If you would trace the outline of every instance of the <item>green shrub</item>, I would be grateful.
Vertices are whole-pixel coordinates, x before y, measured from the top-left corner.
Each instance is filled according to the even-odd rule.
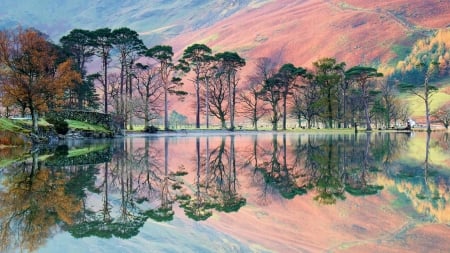
[[[62,119],[54,117],[49,117],[45,120],[54,126],[55,130],[58,134],[65,135],[69,130],[69,124],[65,121]]]
[[[144,130],[144,132],[149,133],[156,133],[159,129],[156,127],[152,125],[148,126],[146,126]]]

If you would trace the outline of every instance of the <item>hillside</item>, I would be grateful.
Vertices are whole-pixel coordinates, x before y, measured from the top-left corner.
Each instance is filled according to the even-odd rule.
[[[285,60],[303,66],[309,66],[314,61],[321,57],[334,57],[351,65],[359,64],[386,63],[401,55],[404,48],[412,45],[416,39],[429,34],[434,28],[443,28],[450,24],[450,2],[446,1],[393,0],[389,1],[340,0],[314,1],[299,1],[279,0],[254,9],[247,9],[239,12],[234,15],[207,28],[178,36],[170,42],[180,48],[195,42],[205,43],[217,51],[236,50],[249,59],[277,54],[282,50]]]
[[[43,0],[39,1],[31,0],[16,1],[12,0],[2,0],[0,4],[0,28],[10,28],[19,25],[36,28],[49,35],[52,40],[57,41],[71,30],[75,28],[88,29],[92,30],[104,27],[117,28],[125,26],[137,31],[148,45],[156,44],[187,31],[191,31],[209,26],[223,19],[244,8],[259,6],[268,0],[220,0],[216,1],[200,0],[167,1],[163,0],[99,0],[95,1],[65,0]]]
[[[241,10],[232,16],[206,28],[180,35],[169,41],[180,52],[188,45],[195,43],[204,43],[211,47],[214,52],[230,50],[239,52],[247,61],[247,65],[243,70],[241,74],[243,82],[248,74],[252,72],[253,63],[257,57],[270,57],[274,58],[282,56],[281,62],[290,62],[300,66],[310,67],[313,62],[323,57],[334,57],[339,61],[345,61],[348,67],[360,64],[367,65],[395,65],[406,57],[417,40],[429,36],[437,29],[447,27],[450,23],[450,1],[418,0],[397,0],[383,1],[349,0],[299,1],[277,0],[257,8]],[[182,113],[190,114],[184,103],[174,102],[173,108]],[[192,89],[188,84],[187,89]]]

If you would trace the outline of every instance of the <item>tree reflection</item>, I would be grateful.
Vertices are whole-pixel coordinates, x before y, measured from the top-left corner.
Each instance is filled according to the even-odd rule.
[[[376,172],[377,168],[374,166],[369,166],[375,164],[375,160],[372,157],[370,152],[371,142],[371,132],[367,132],[365,136],[365,141],[363,140],[361,144],[359,149],[356,154],[351,155],[356,158],[356,162],[350,169],[347,174],[348,175],[345,179],[345,190],[349,193],[356,196],[376,194],[377,193],[384,188],[380,185],[369,184],[369,178],[371,172]],[[360,135],[356,135],[355,138],[362,136]],[[353,143],[352,147],[357,146]]]
[[[385,184],[390,184],[400,193],[411,201],[412,206],[419,214],[424,215],[424,219],[435,222],[447,223],[450,222],[450,207],[448,203],[450,200],[450,178],[446,172],[447,164],[436,160],[445,158],[448,153],[448,147],[445,141],[445,133],[433,133],[422,133],[415,136],[418,142],[414,145],[424,144],[423,158],[419,158],[422,152],[413,157],[419,161],[402,162],[397,166],[393,166],[389,173],[385,174],[383,179]],[[439,153],[445,157],[439,156],[433,152]]]
[[[345,172],[344,167],[339,167],[339,151],[341,151],[341,147],[337,146],[333,141],[332,136],[327,136],[325,141],[319,146],[320,148],[316,150],[317,152],[313,153],[311,157],[313,174],[314,175],[311,179],[317,193],[314,199],[323,204],[335,204],[337,199],[345,199],[344,192],[344,186],[343,177]]]
[[[52,233],[52,229],[56,226],[65,224],[69,225],[73,223],[74,219],[81,208],[81,201],[74,196],[66,191],[66,186],[68,179],[63,171],[50,169],[38,160],[38,152],[33,153],[31,162],[23,162],[11,169],[9,174],[3,183],[4,187],[0,193],[0,202],[3,204],[0,211],[1,251],[17,248],[21,250],[34,251],[40,247]]]
[[[255,169],[263,174],[265,184],[276,189],[281,195],[283,197],[287,199],[291,199],[298,195],[306,194],[306,185],[299,181],[300,174],[296,172],[294,165],[289,165],[287,161],[287,147],[286,134],[282,134],[282,143],[281,148],[278,139],[278,134],[273,134],[270,148],[265,150],[265,154],[262,158],[263,162]]]
[[[385,158],[397,153],[393,145],[390,145],[390,138],[387,138],[389,144],[385,146],[386,138],[379,142],[372,143],[372,133],[366,133],[366,135],[335,135],[317,136],[311,135],[303,136],[299,136],[294,151],[296,158],[296,165],[304,168],[302,175],[303,180],[307,181],[305,185],[316,192],[315,200],[324,204],[334,204],[337,200],[341,200],[345,199],[345,192],[358,196],[374,194],[378,193],[384,186],[371,183],[374,179],[374,175],[379,171],[378,167],[383,163],[387,163],[389,158]],[[388,150],[381,151],[378,145],[381,145]]]
[[[201,163],[200,142],[198,138],[196,140],[196,177],[194,182],[195,186],[193,196],[185,195],[181,205],[184,209],[187,216],[195,220],[207,220],[212,214],[212,209],[223,212],[236,212],[246,204],[246,199],[241,196],[238,192],[238,188],[235,151],[235,136],[229,136],[230,143],[227,149],[226,143],[227,137],[222,135],[219,146],[210,150],[209,145],[209,137],[206,138],[206,148],[204,157]]]
[[[90,194],[85,195],[84,201],[90,202],[89,199],[96,195],[101,195],[101,204],[100,209],[95,208],[95,205],[89,204],[83,210],[83,218],[78,220],[76,224],[68,227],[69,231],[75,238],[91,236],[95,236],[105,238],[110,238],[114,236],[122,238],[129,238],[138,234],[140,228],[145,222],[146,218],[135,205],[136,200],[134,194],[133,173],[131,169],[133,163],[131,154],[128,145],[125,141],[117,141],[113,147],[117,152],[113,155],[111,159],[98,166],[99,170],[102,171],[99,176],[101,183],[97,186],[89,187]],[[112,204],[112,200],[118,199],[120,204],[118,212],[112,210],[117,207]]]
[[[246,204],[246,199],[241,196],[237,191],[237,182],[235,150],[235,137],[233,134],[230,138],[230,149],[229,153],[225,151],[224,146],[225,140],[223,136],[220,149],[219,147],[219,152],[217,154],[217,158],[218,163],[211,163],[210,167],[212,171],[212,175],[217,175],[211,178],[216,184],[216,191],[213,196],[217,201],[214,206],[216,210],[226,212],[233,212],[237,211]],[[223,154],[228,154],[228,166],[224,166],[222,156]]]
[[[75,151],[60,146],[55,154],[38,157],[36,152],[29,161],[10,166],[4,170],[0,198],[1,251],[20,249],[33,251],[43,244],[56,228],[68,231],[75,237],[96,236],[106,238],[114,237],[127,238],[135,236],[149,218],[159,222],[171,222],[176,216],[177,204],[181,207],[188,218],[197,221],[207,220],[216,212],[237,212],[247,204],[245,196],[253,194],[253,190],[244,193],[248,181],[250,187],[259,191],[252,199],[257,199],[253,204],[269,207],[273,200],[289,201],[308,193],[320,204],[333,204],[350,196],[377,194],[386,186],[408,196],[416,210],[440,221],[450,221],[447,203],[450,199],[449,178],[436,163],[434,150],[446,154],[448,150],[448,135],[443,134],[434,138],[427,136],[426,142],[420,139],[420,148],[425,147],[426,153],[419,163],[402,158],[410,146],[409,135],[380,133],[332,135],[276,134],[269,135],[202,137],[179,139],[169,137],[157,138],[127,138],[115,140],[108,145]],[[182,154],[193,159],[176,160]]]
[[[208,182],[201,182],[201,172],[202,164],[205,165],[205,174],[207,175],[209,172],[209,137],[206,138],[206,155],[205,162],[202,163],[200,147],[200,138],[196,136],[196,155],[195,159],[196,169],[196,175],[194,181],[194,193],[192,197],[186,194],[180,197],[181,206],[184,210],[185,214],[190,218],[197,221],[205,220],[212,216],[212,212],[211,208],[213,202],[211,197],[207,194],[209,186]]]
[[[157,208],[152,209],[145,212],[145,215],[156,221],[169,221],[173,219],[174,213],[173,209],[172,204],[174,200],[173,196],[171,195],[170,188],[171,184],[175,181],[173,178],[169,177],[168,169],[169,155],[169,140],[166,136],[164,139],[164,170],[162,175],[155,174],[155,178],[157,182],[159,189],[159,194],[160,198],[159,199],[160,203]]]

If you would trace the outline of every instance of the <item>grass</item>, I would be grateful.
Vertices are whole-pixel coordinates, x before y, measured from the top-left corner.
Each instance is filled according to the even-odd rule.
[[[15,121],[5,118],[0,118],[0,131],[5,131],[16,132],[27,132],[29,131],[21,127],[15,123],[13,122]]]
[[[92,131],[104,133],[110,133],[110,131],[103,127],[102,126],[94,125],[84,122],[73,120],[65,120],[69,125],[69,127],[70,129],[88,131]]]
[[[420,98],[414,95],[409,95],[405,97],[404,101],[408,103],[410,110],[411,108],[411,116],[414,117],[424,117],[425,115],[425,105],[424,101]],[[438,92],[431,97],[432,101],[430,105],[430,111],[432,112],[450,101],[450,95],[442,92]]]
[[[425,117],[425,104],[423,100],[417,96],[412,94],[404,94],[400,95],[400,99],[406,103],[409,107],[411,111],[411,117]],[[449,94],[443,90],[449,88],[450,84],[446,84],[439,89],[436,93],[432,95],[431,100],[430,112],[431,112],[450,102],[450,94]],[[445,81],[450,83],[450,79]]]
[[[4,118],[0,118],[0,149],[5,147],[12,146],[21,146],[26,144],[26,140],[22,137],[25,133],[29,133],[30,131],[24,128],[17,124],[12,120]]]

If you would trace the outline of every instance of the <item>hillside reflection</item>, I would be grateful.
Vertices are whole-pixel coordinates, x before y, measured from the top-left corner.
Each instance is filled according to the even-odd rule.
[[[80,147],[61,146],[43,153],[34,153],[29,159],[1,169],[0,204],[1,251],[33,251],[45,244],[46,240],[59,231],[67,231],[74,237],[130,238],[138,234],[146,221],[170,222],[176,218],[206,221],[215,214],[239,212],[252,199],[254,205],[270,208],[271,203],[281,199],[288,201],[310,194],[318,204],[332,205],[351,196],[355,197],[379,194],[383,191],[406,196],[415,210],[432,222],[450,223],[449,194],[450,171],[448,164],[436,162],[432,152],[448,154],[449,142],[448,133],[425,137],[400,133],[373,133],[338,135],[275,134],[235,136],[195,137],[128,138]],[[421,143],[426,158],[415,161],[403,158],[412,150],[415,142]]]

